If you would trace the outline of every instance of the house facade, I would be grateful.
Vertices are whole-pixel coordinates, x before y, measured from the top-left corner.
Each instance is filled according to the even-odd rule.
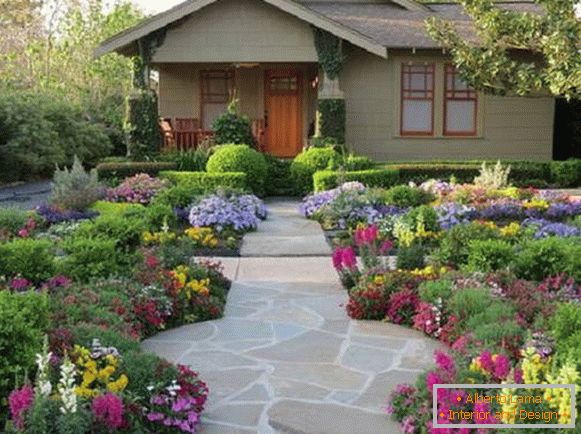
[[[99,55],[114,51],[126,55],[137,55],[155,39],[155,49],[151,50],[150,65],[159,72],[159,117],[170,119],[194,119],[201,129],[207,130],[234,97],[239,101],[239,111],[262,126],[264,131],[263,149],[279,157],[292,157],[302,149],[316,130],[319,101],[327,99],[343,100],[345,109],[345,141],[352,151],[369,156],[379,161],[446,159],[524,159],[549,160],[552,155],[555,98],[546,96],[522,97],[485,95],[468,88],[459,77],[445,52],[426,34],[424,20],[433,15],[454,21],[467,38],[472,37],[469,20],[458,5],[444,3],[426,5],[410,0],[319,0],[314,2],[298,0],[190,0],[106,41],[97,51]],[[313,28],[329,33],[340,41],[344,60],[341,72],[331,79],[321,67]],[[538,6],[528,3],[506,3],[502,7],[534,12]]]

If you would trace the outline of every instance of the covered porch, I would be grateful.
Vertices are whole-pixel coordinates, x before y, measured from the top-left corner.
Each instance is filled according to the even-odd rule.
[[[159,85],[158,90],[160,118],[164,120],[164,128],[171,127],[171,132],[164,131],[164,148],[185,150],[195,148],[212,135],[212,125],[216,118],[226,111],[229,103],[234,99],[238,101],[238,112],[250,119],[256,143],[260,150],[278,157],[293,157],[298,154],[315,131],[319,77],[318,63],[308,62],[280,63],[259,62],[239,63],[163,63],[151,65],[159,72]]]

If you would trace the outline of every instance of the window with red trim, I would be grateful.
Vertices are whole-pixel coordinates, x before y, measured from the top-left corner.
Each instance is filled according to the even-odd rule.
[[[401,74],[401,122],[400,129],[402,135],[421,136],[431,136],[434,132],[434,94],[435,64],[422,65],[418,64],[403,64]]]
[[[202,128],[206,130],[210,130],[211,126],[215,119],[226,111],[227,107],[233,96],[234,82],[234,73],[230,70],[214,70],[210,71],[201,71],[201,106]]]
[[[452,65],[446,65],[445,70],[444,128],[444,135],[451,136],[475,136],[477,133],[477,113],[478,107],[477,98],[477,92],[462,80],[456,68]]]

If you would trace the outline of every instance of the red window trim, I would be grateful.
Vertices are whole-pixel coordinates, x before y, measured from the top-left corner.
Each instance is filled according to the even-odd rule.
[[[434,63],[426,65],[402,63],[401,70],[401,82],[400,86],[401,90],[400,105],[400,132],[401,136],[434,136],[434,107],[435,85],[435,65]],[[431,101],[431,127],[430,131],[405,131],[403,127],[404,119],[404,100],[414,100]],[[425,68],[424,78],[425,82],[425,89],[416,90],[411,88],[411,77],[412,73],[409,69],[415,67],[421,67]],[[406,96],[406,94],[411,92],[417,93],[420,92],[425,92],[425,97],[410,96]],[[430,80],[431,75],[431,89],[429,89],[428,80]]]
[[[443,130],[444,136],[464,136],[476,136],[478,129],[478,121],[477,117],[478,113],[478,96],[477,91],[473,89],[459,90],[454,88],[455,84],[455,79],[458,74],[458,72],[455,66],[451,64],[445,64],[444,85],[444,128]],[[473,130],[469,131],[447,131],[447,118],[448,102],[450,101],[474,101],[474,123]],[[450,90],[449,86],[448,79],[451,74],[452,78],[452,87]]]
[[[218,104],[223,103],[228,104],[233,96],[235,81],[235,71],[231,69],[214,69],[210,70],[204,70],[200,71],[200,124],[203,128],[205,124],[204,113],[204,108],[205,104]],[[220,78],[227,81],[228,95],[225,96],[224,100],[213,100],[211,96],[221,96],[224,94],[213,94],[209,92],[208,81],[211,78]]]

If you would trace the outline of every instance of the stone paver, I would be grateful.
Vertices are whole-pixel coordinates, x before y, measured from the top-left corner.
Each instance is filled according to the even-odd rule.
[[[177,362],[191,365],[209,385],[210,395],[200,433],[251,433],[268,434],[285,433],[364,434],[401,432],[397,425],[390,421],[384,410],[389,393],[401,382],[413,382],[424,367],[431,365],[432,351],[439,345],[418,332],[386,323],[350,320],[345,313],[346,293],[340,286],[326,250],[317,257],[302,257],[296,248],[302,243],[292,243],[294,257],[257,257],[225,258],[226,271],[233,281],[224,318],[214,321],[189,325],[162,333],[144,342],[144,348]],[[301,219],[296,211],[298,202],[270,203],[271,221],[264,222],[245,253],[269,241],[269,233],[274,237],[301,237],[304,231],[315,242],[324,242],[322,231]],[[290,222],[287,231],[284,224],[285,219]]]
[[[0,207],[13,207],[27,210],[32,209],[42,204],[47,202],[50,193],[51,187],[50,181],[41,181],[37,182],[33,182],[0,188]]]

